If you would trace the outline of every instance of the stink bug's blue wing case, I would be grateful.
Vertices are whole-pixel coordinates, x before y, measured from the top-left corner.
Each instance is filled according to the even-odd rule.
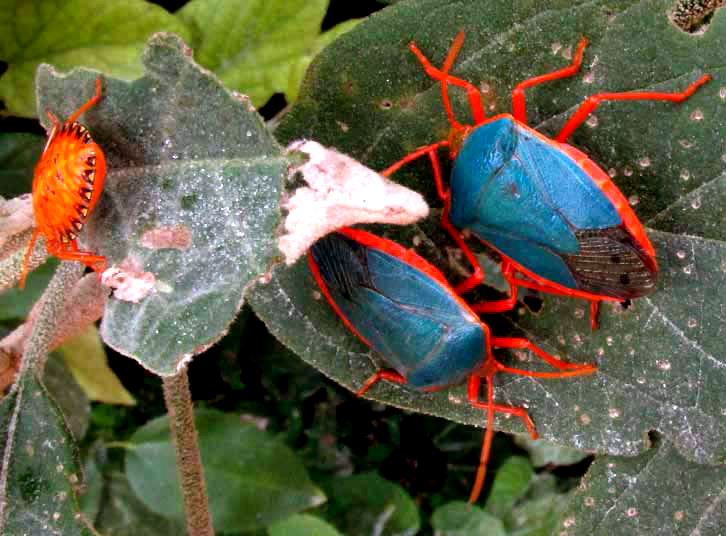
[[[367,245],[341,233],[334,233],[323,238],[312,246],[309,258],[316,278],[327,298],[348,326],[352,330],[406,379],[409,386],[419,389],[438,387],[461,382],[486,360],[487,334],[475,314],[464,305],[451,289],[411,264],[382,249]]]
[[[506,117],[478,126],[466,139],[454,164],[451,183],[451,221],[457,227],[470,229],[479,237],[528,271],[564,287],[626,299],[639,296],[651,290],[655,282],[655,271],[646,253],[625,230],[619,211],[587,172],[554,142]]]

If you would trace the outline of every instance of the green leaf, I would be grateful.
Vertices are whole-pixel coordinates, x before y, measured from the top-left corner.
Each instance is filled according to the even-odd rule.
[[[340,534],[336,529],[324,521],[312,515],[306,514],[296,514],[284,520],[273,524],[268,527],[268,532],[269,536],[339,536]]]
[[[294,102],[297,98],[302,80],[311,62],[318,53],[340,36],[349,31],[359,23],[363,19],[352,19],[339,24],[318,36],[312,46],[309,46],[305,54],[303,54],[295,65],[291,66],[288,84],[285,93],[288,102]]]
[[[70,370],[56,353],[50,355],[46,363],[43,376],[43,383],[52,399],[57,405],[72,436],[77,440],[83,439],[88,429],[90,418],[90,401],[73,376]]]
[[[715,535],[720,533],[726,525],[726,512],[722,506],[726,490],[726,469],[723,465],[716,467],[700,465],[683,458],[672,443],[656,440],[656,444],[649,450],[635,458],[608,456],[597,459],[580,485],[560,525],[571,535],[604,534],[650,535],[655,534],[684,535],[688,534]]]
[[[34,169],[41,155],[46,141],[44,137],[33,134],[0,132],[0,195],[6,199],[31,191]]]
[[[83,332],[67,340],[56,350],[62,357],[85,394],[92,400],[112,404],[134,405],[136,403],[133,397],[124,387],[108,365],[106,355],[97,328],[92,325]]]
[[[336,478],[328,482],[325,488],[329,501],[326,510],[326,518],[335,524],[340,531],[349,536],[361,536],[373,533],[387,536],[416,534],[420,527],[420,522],[418,508],[409,495],[398,485],[384,479],[375,473],[366,473],[352,476]]]
[[[13,288],[5,290],[0,296],[0,320],[16,320],[25,318],[30,312],[33,306],[42,295],[53,275],[59,263],[57,259],[53,258],[49,258],[47,262],[28,274],[25,289]]]
[[[95,528],[103,534],[111,534],[115,536],[151,536],[185,534],[186,525],[183,521],[167,518],[151,511],[137,497],[131,488],[127,479],[122,473],[113,472],[104,480],[105,490],[98,514],[95,519]]]
[[[532,465],[536,468],[544,467],[550,465],[570,465],[575,464],[583,460],[590,455],[590,453],[564,446],[542,440],[532,440],[525,436],[517,435],[514,439],[516,444],[528,452]]]
[[[247,94],[256,106],[264,104],[274,92],[286,92],[293,81],[298,81],[299,65],[309,63],[309,58],[319,47],[317,37],[329,0],[242,0],[222,2],[211,0],[192,0],[178,12],[178,16],[193,29],[192,45],[199,63],[213,71],[228,87]]]
[[[685,34],[666,19],[671,2],[503,2],[417,0],[400,2],[363,22],[320,54],[309,70],[299,99],[275,132],[282,141],[308,137],[357,157],[374,169],[383,169],[418,147],[446,138],[450,128],[441,100],[441,87],[427,76],[407,46],[413,39],[435,65],[442,65],[455,34],[464,29],[467,39],[451,70],[453,75],[487,86],[491,114],[511,111],[510,92],[520,80],[569,65],[572,49],[584,34],[590,39],[582,75],[540,86],[527,92],[530,123],[552,136],[587,96],[599,91],[682,90],[706,71],[715,78],[682,105],[664,102],[612,102],[596,110],[597,126],[582,126],[571,141],[607,170],[614,169],[615,180],[646,222],[658,228],[650,231],[662,270],[657,291],[627,307],[604,305],[599,331],[591,332],[585,301],[543,295],[542,311],[534,314],[521,307],[505,326],[500,317],[491,316],[494,335],[523,334],[548,351],[574,362],[598,362],[598,374],[582,378],[551,380],[500,375],[495,381],[495,398],[502,403],[527,407],[541,436],[578,449],[634,455],[646,448],[645,431],[660,429],[686,458],[714,464],[726,459],[726,368],[722,354],[722,304],[726,302],[724,211],[720,204],[726,127],[726,111],[721,94],[726,78],[721,51],[726,49],[726,12],[718,11],[702,34]],[[288,271],[279,270],[272,284],[256,290],[251,303],[273,333],[307,362],[354,391],[383,363],[348,331],[319,293],[303,261]],[[382,382],[366,395],[396,406],[483,426],[485,413],[468,405],[465,385],[425,394]],[[437,213],[414,229],[386,229],[386,235],[420,252],[450,274],[455,271],[445,262],[451,243],[438,229]],[[432,205],[439,205],[429,164],[424,158],[394,174],[394,179],[425,194]],[[525,352],[515,352],[515,358],[499,352],[498,359],[517,366],[549,370]],[[458,120],[470,122],[466,93],[450,88]],[[497,416],[496,428],[524,433],[522,420]],[[715,194],[686,210],[701,190]],[[693,210],[706,212],[702,222],[689,216]],[[692,234],[681,234],[680,224]]]
[[[80,476],[73,439],[64,422],[62,416],[44,388],[31,373],[27,373],[19,381],[17,388],[0,403],[0,441],[2,445],[2,464],[0,468],[0,533],[10,535],[55,533],[71,536],[92,534],[78,516],[77,488],[80,483]]]
[[[431,522],[438,536],[465,536],[475,534],[485,534],[489,536],[507,536],[501,521],[492,515],[469,503],[457,501],[445,504],[434,511]]]
[[[248,530],[267,525],[325,501],[325,496],[311,482],[302,464],[290,449],[254,426],[241,423],[239,417],[212,411],[198,411],[196,422],[210,505],[216,529],[225,532]],[[162,417],[149,422],[134,433],[126,459],[126,473],[133,490],[149,509],[166,516],[183,519],[182,501],[177,474],[175,452],[170,440],[168,417]]]
[[[0,59],[8,63],[8,69],[0,79],[0,99],[4,100],[8,113],[26,117],[37,117],[33,87],[36,70],[42,62],[51,63],[61,70],[67,70],[77,66],[84,66],[104,71],[109,75],[128,80],[139,76],[142,71],[138,58],[145,42],[152,33],[162,31],[176,32],[186,38],[188,31],[181,21],[158,6],[141,0],[71,0],[60,3],[50,0],[39,0],[29,3],[22,0],[11,0],[3,6],[4,16],[0,18]],[[38,112],[44,118],[44,107],[39,107]]]
[[[517,503],[518,504],[503,516],[504,525],[509,536],[549,536],[556,534],[564,513],[570,502],[572,493],[563,493],[557,489],[562,483],[551,474],[544,473],[537,476],[530,487],[525,498]]]
[[[509,511],[527,490],[534,475],[534,470],[528,458],[520,456],[510,456],[497,470],[492,487],[485,506],[486,510],[495,516],[500,518]]]
[[[106,153],[109,169],[102,198],[80,238],[90,250],[109,257],[109,265],[127,262],[124,266],[154,273],[155,290],[138,304],[111,298],[100,328],[104,341],[120,353],[137,359],[145,368],[163,376],[175,373],[178,363],[215,343],[227,329],[241,306],[243,294],[253,280],[267,271],[277,253],[274,235],[280,221],[279,202],[288,164],[279,147],[248,102],[224,89],[217,80],[191,60],[188,48],[175,36],[158,33],[150,42],[144,56],[145,76],[130,83],[104,77],[104,98],[81,119]],[[83,70],[63,77],[45,65],[38,72],[42,106],[65,118],[91,95],[95,74]],[[169,241],[152,239],[157,231],[173,235]]]

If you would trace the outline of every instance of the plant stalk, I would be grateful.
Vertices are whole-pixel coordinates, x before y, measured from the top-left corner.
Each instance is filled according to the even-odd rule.
[[[66,298],[81,276],[82,272],[82,264],[75,262],[64,262],[60,264],[43,295],[34,316],[32,331],[26,343],[17,378],[19,380],[30,369],[35,369],[40,377],[42,375],[52,339],[56,332],[66,303]]]
[[[176,375],[163,378],[163,386],[165,401],[169,417],[172,440],[175,446],[180,483],[182,491],[187,528],[189,536],[214,536],[213,524],[209,507],[203,468],[198,443],[186,365]]]

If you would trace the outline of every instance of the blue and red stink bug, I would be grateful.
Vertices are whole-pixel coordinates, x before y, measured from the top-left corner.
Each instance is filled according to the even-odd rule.
[[[474,503],[478,498],[483,484],[494,431],[494,412],[506,413],[522,418],[533,438],[537,437],[534,423],[524,408],[495,404],[492,378],[498,371],[542,378],[560,378],[594,373],[597,367],[590,364],[571,364],[556,358],[524,338],[493,337],[488,327],[450,286],[441,272],[415,253],[393,242],[361,230],[344,228],[321,239],[312,246],[308,255],[309,266],[323,294],[346,326],[366,344],[383,357],[395,370],[380,370],[365,382],[357,395],[362,395],[381,379],[403,384],[420,391],[431,391],[468,380],[468,399],[472,405],[487,410],[487,425],[476,481],[469,500]],[[510,368],[497,361],[491,351],[495,348],[528,349],[559,371],[541,372]],[[487,382],[487,401],[479,400],[480,383],[482,378]]]
[[[516,86],[512,94],[513,114],[500,114],[487,119],[479,90],[468,81],[452,76],[449,72],[463,44],[464,32],[459,32],[441,69],[434,67],[413,42],[409,46],[429,76],[441,82],[442,98],[452,129],[448,139],[420,148],[385,170],[383,174],[390,175],[403,165],[423,155],[428,155],[432,163],[438,193],[444,204],[442,223],[463,251],[475,270],[472,276],[456,286],[457,292],[464,293],[480,283],[484,276],[474,256],[457,229],[467,229],[502,255],[502,271],[510,286],[510,296],[504,300],[471,305],[476,312],[500,312],[512,309],[516,304],[518,287],[591,300],[591,326],[596,329],[599,304],[602,300],[621,301],[642,296],[654,290],[658,267],[654,249],[642,225],[622,193],[603,170],[582,152],[565,142],[603,100],[649,100],[684,101],[712,77],[706,74],[681,93],[637,92],[596,94],[588,97],[553,140],[527,126],[525,89],[545,82],[572,76],[579,71],[587,43],[585,37],[580,41],[572,64],[568,67],[523,81]],[[448,95],[448,84],[465,88],[476,125],[464,126],[456,120]],[[444,187],[437,149],[448,145],[454,161],[450,189]]]

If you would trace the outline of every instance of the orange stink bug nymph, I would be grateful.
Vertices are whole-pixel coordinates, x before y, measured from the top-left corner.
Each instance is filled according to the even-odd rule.
[[[94,142],[88,130],[76,120],[102,98],[102,78],[97,78],[95,95],[62,124],[52,112],[48,111],[48,115],[53,125],[40,160],[35,170],[32,199],[36,226],[25,256],[20,288],[24,287],[30,257],[38,236],[42,234],[45,238],[48,253],[60,259],[81,262],[96,271],[103,271],[106,266],[106,258],[86,251],[80,251],[76,239],[98,201],[102,192],[106,173],[106,161],[102,149]]]

